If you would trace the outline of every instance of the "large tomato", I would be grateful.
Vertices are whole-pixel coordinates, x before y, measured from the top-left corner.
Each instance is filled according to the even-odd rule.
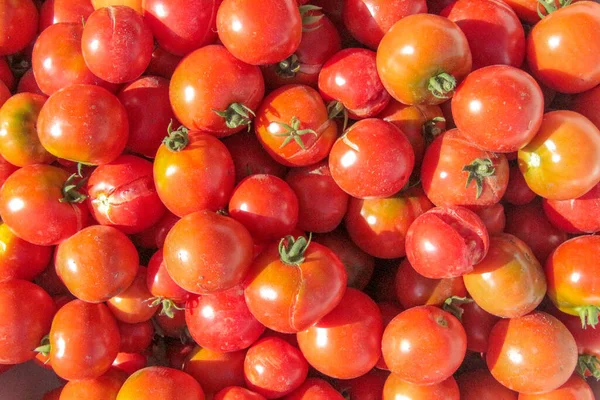
[[[32,280],[44,270],[50,261],[52,254],[52,248],[48,246],[41,246],[30,243],[20,238],[13,233],[6,224],[0,222],[0,282],[15,279]]]
[[[4,1],[0,3],[0,33],[0,56],[10,55],[18,52],[24,49],[34,38],[37,32],[38,24],[38,11],[35,4],[32,0],[17,0],[13,1]]]
[[[205,396],[200,384],[192,377],[188,374],[179,370],[165,367],[155,366],[141,369],[130,376],[125,382],[119,391],[116,400],[154,400],[158,398],[162,400],[204,400]]]

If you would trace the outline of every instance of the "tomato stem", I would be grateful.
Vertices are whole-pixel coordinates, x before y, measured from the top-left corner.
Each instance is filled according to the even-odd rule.
[[[176,131],[172,129],[173,120],[170,121],[168,128],[168,135],[163,139],[163,143],[170,151],[174,152],[178,152],[182,150],[186,147],[189,142],[189,133],[188,129],[181,125]]]
[[[540,18],[542,19],[546,16],[556,11],[561,8],[565,7],[571,4],[573,0],[557,0],[542,0],[538,0],[537,8],[537,12]],[[543,13],[542,8],[546,11],[546,14]]]
[[[323,8],[313,5],[307,4],[299,7],[299,11],[302,19],[302,27],[303,25],[302,32],[310,32],[314,31],[318,29],[322,26],[321,24],[311,27],[310,26],[315,24],[323,18],[324,14],[320,13],[318,16],[313,13],[320,10]]]
[[[473,180],[476,182],[477,190],[476,198],[479,199],[481,195],[483,190],[484,178],[492,176],[495,174],[495,168],[491,159],[487,158],[483,159],[479,158],[480,159],[475,159],[472,163],[463,167],[463,171],[468,172],[468,176],[466,184],[466,188],[468,188]]]
[[[171,319],[174,317],[174,310],[186,310],[178,306],[170,299],[165,298],[161,297],[153,297],[145,301],[150,302],[149,307],[158,307],[159,305],[163,306],[160,312],[160,315],[164,315]]]
[[[329,119],[333,119],[343,117],[344,121],[343,127],[343,131],[345,131],[347,127],[349,118],[347,109],[341,102],[337,101],[331,101],[327,106],[328,115]]]
[[[585,354],[583,354],[578,357],[578,362],[577,366],[576,371],[579,375],[585,379],[588,376],[593,376],[596,380],[600,380],[600,360],[596,356]]]
[[[45,335],[41,340],[40,342],[40,346],[34,349],[34,351],[41,354],[46,357],[49,355],[51,348],[49,337],[49,335]]]
[[[297,55],[293,54],[292,55],[279,63],[276,68],[276,73],[281,77],[285,79],[290,79],[296,76],[300,69],[300,64]]]
[[[63,186],[62,191],[63,197],[58,202],[65,203],[81,203],[86,200],[88,196],[78,191],[80,190],[87,181],[87,177],[82,179],[79,165],[78,167],[78,172],[71,175],[65,182]]]
[[[225,119],[226,125],[229,128],[233,129],[237,128],[241,126],[247,126],[249,131],[251,126],[252,118],[256,116],[253,110],[241,103],[232,103],[224,111],[218,110],[211,110],[216,114]]]
[[[473,302],[473,300],[465,297],[451,296],[444,301],[442,308],[444,311],[448,312],[454,316],[462,322],[462,315],[464,314],[464,310],[462,307],[463,304],[467,304]]]
[[[447,73],[441,73],[431,78],[430,77],[428,88],[435,98],[446,99],[451,97],[451,93],[455,90],[457,83],[455,78],[451,75]]]
[[[308,239],[302,236],[298,236],[295,240],[293,236],[289,235],[281,239],[279,243],[279,252],[281,261],[285,264],[295,266],[301,265],[305,260],[304,254],[311,242],[312,238],[312,233],[309,233]]]
[[[423,123],[422,129],[422,133],[424,137],[427,144],[433,143],[433,140],[443,132],[442,128],[438,124],[438,123],[447,121],[442,117],[435,117]]]
[[[583,329],[587,328],[588,325],[594,328],[598,324],[599,320],[599,315],[600,307],[596,306],[586,306],[582,307],[578,307],[575,309],[580,317]]]
[[[303,150],[307,150],[301,137],[302,136],[308,134],[313,134],[318,137],[318,134],[314,130],[310,129],[305,129],[301,130],[300,127],[301,122],[298,118],[294,116],[291,120],[289,125],[281,122],[276,121],[276,123],[284,128],[285,132],[279,134],[275,134],[272,136],[282,137],[286,137],[282,144],[279,146],[282,148],[289,144],[293,139]]]

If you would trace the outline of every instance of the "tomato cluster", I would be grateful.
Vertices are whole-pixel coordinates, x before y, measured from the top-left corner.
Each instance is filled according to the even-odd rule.
[[[343,400],[592,400],[591,376],[600,379],[600,249],[600,141],[600,4],[591,1],[553,0],[0,0],[0,374],[14,365],[32,361],[54,372],[64,384],[44,396],[44,400]]]

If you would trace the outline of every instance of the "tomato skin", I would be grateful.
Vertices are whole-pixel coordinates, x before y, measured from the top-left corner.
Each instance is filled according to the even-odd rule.
[[[213,136],[202,132],[191,132],[189,138],[189,142],[183,150],[176,152],[169,150],[165,144],[161,145],[156,155],[154,163],[154,180],[158,195],[169,211],[180,217],[206,209],[216,211],[224,207],[227,203],[234,186],[235,173],[233,161],[225,145]],[[185,187],[185,191],[180,190]]]
[[[282,397],[300,387],[307,377],[308,371],[308,363],[298,349],[281,339],[272,337],[259,340],[248,350],[244,363],[244,375],[247,387],[269,399],[274,399]]]
[[[491,314],[481,308],[474,300],[460,305],[464,312],[463,312],[461,320],[467,336],[467,350],[478,353],[486,353],[488,346],[488,341],[490,333],[495,324],[500,320],[500,317]]]
[[[205,396],[200,384],[187,373],[171,368],[156,366],[142,369],[131,375],[122,386],[117,396],[116,400],[149,400],[156,399],[158,395],[161,400],[204,400]]]
[[[0,283],[0,302],[2,306],[0,310],[0,365],[22,363],[34,358],[37,354],[33,350],[38,346],[42,338],[49,331],[56,308],[52,298],[39,286],[24,280],[16,279]]]
[[[284,397],[284,400],[342,400],[345,398],[337,391],[325,380],[317,378],[308,378],[302,385],[293,392]]]
[[[71,293],[79,299],[91,303],[101,303],[123,292],[133,283],[139,268],[139,259],[137,251],[130,239],[116,228],[98,225],[93,225],[82,230],[60,243],[56,250],[55,261],[57,274],[65,284]]]
[[[531,394],[541,393],[553,390],[564,384],[572,374],[577,363],[577,347],[572,335],[562,323],[550,315],[542,312],[534,312],[522,317],[500,320],[492,330],[490,337],[490,343],[486,357],[486,361],[492,375],[503,385],[520,393]]]
[[[152,342],[153,337],[155,333],[154,326],[150,320],[138,323],[127,323],[117,320],[120,336],[120,342],[119,353],[140,353],[147,349]]]
[[[451,377],[439,383],[430,385],[417,385],[401,380],[398,376],[391,374],[386,381],[383,393],[383,400],[392,400],[403,397],[410,400],[459,400],[460,396],[459,389],[455,379]]]
[[[10,91],[3,82],[0,82],[0,108],[11,96],[11,95]]]
[[[377,69],[383,84],[392,97],[406,105],[425,104],[433,105],[443,103],[449,96],[435,97],[428,89],[429,80],[441,72],[452,75],[458,83],[471,71],[472,63],[472,58],[467,39],[464,34],[455,23],[445,18],[430,14],[418,14],[405,17],[396,23],[383,37],[377,51]],[[414,51],[401,51],[410,48]]]
[[[252,110],[256,110],[264,96],[264,81],[259,68],[245,63],[237,59],[221,45],[209,45],[190,53],[180,62],[172,76],[169,88],[170,101],[174,112],[179,121],[189,129],[206,131],[218,137],[228,136],[244,129],[244,124],[234,128],[227,127],[225,118],[216,114],[215,110],[224,112],[232,103],[239,103]]]
[[[169,211],[166,211],[158,222],[149,228],[137,234],[132,236],[132,239],[137,246],[148,249],[158,249],[163,247],[166,236],[172,227],[180,218]]]
[[[29,0],[20,0],[12,2],[3,2],[0,6],[0,11],[1,19],[0,30],[2,34],[0,38],[0,56],[10,55],[18,52],[26,48],[34,38],[37,32],[39,15],[36,7],[33,1]]]
[[[42,400],[60,400],[60,396],[64,386],[60,386],[50,391],[46,392],[42,398]]]
[[[191,294],[177,285],[173,280],[168,273],[164,259],[163,249],[159,248],[150,259],[148,263],[146,278],[147,287],[153,297],[160,297],[171,300],[175,302],[185,302]]]
[[[38,85],[35,78],[32,67],[23,74],[23,75],[19,81],[17,88],[17,93],[22,93],[27,92],[41,95],[45,95],[41,90]]]
[[[550,112],[545,114],[540,128],[533,140],[526,146],[520,150],[518,156],[519,166],[529,187],[538,195],[551,200],[567,200],[577,198],[585,194],[600,182],[600,131],[591,121],[576,112],[563,110]]]
[[[381,355],[381,339],[383,331],[383,323],[381,314],[375,302],[362,292],[352,288],[348,288],[338,306],[330,313],[306,330],[297,333],[299,347],[311,366],[327,376],[339,379],[352,379],[364,375],[376,365]]]
[[[547,86],[561,93],[579,93],[591,89],[600,83],[600,42],[588,43],[587,38],[594,37],[600,34],[600,5],[590,1],[583,1],[552,13],[535,25],[528,36],[527,51],[527,61],[534,75]]]
[[[83,398],[91,400],[104,400],[115,399],[122,385],[127,380],[127,373],[114,368],[109,370],[103,375],[94,379],[73,381],[67,383],[64,387],[60,395],[59,400],[78,400]]]
[[[403,133],[393,124],[380,119],[370,118],[358,122],[353,125],[334,144],[330,152],[329,165],[331,175],[340,188],[350,195],[357,198],[382,198],[392,196],[398,192],[407,184],[414,167],[414,154],[411,144]]]
[[[542,394],[520,394],[518,398],[520,400],[594,400],[595,396],[589,384],[580,376],[573,374],[565,384],[558,388],[549,392]]]
[[[188,329],[194,341],[205,349],[221,352],[233,352],[248,348],[263,334],[265,328],[251,313],[246,305],[243,286],[239,285],[227,290],[199,296],[188,300],[186,304],[185,316]]]
[[[48,0],[43,3],[39,10],[39,32],[42,32],[51,25],[58,23],[80,23],[87,20],[88,17],[94,12],[94,8],[92,4],[91,0]]]
[[[239,386],[231,386],[226,388],[225,388],[214,395],[213,400],[267,400],[264,396]]]
[[[4,183],[0,190],[0,213],[5,224],[20,238],[34,244],[45,246],[58,244],[86,226],[89,218],[89,213],[85,204],[79,203],[62,203],[58,200],[63,198],[62,189],[70,174],[61,168],[45,165],[30,165],[22,168],[12,174]],[[30,215],[37,215],[39,218],[31,219]]]
[[[177,66],[183,57],[172,54],[168,52],[159,46],[155,46],[150,63],[144,75],[157,76],[170,80]],[[145,21],[149,21],[147,17]]]
[[[134,10],[140,14],[142,14],[142,0],[91,0],[94,8],[96,10],[107,7],[112,6],[126,6]]]
[[[334,387],[342,393],[344,397],[357,400],[382,400],[383,388],[389,374],[388,372],[373,370],[362,376],[351,380],[337,380],[333,382]]]
[[[572,96],[569,106],[570,110],[577,112],[583,115],[591,121],[600,129],[600,113],[598,113],[598,109],[600,106],[600,85],[588,91]]]
[[[526,182],[524,177],[517,164],[510,167],[509,178],[509,182],[503,200],[511,204],[519,206],[527,204],[534,200],[536,198],[536,194],[530,189]]]
[[[217,12],[217,30],[220,40],[235,57],[247,63],[254,65],[261,65],[278,63],[293,54],[300,45],[302,33],[302,19],[295,0],[265,0],[258,3],[251,0],[223,0]],[[283,24],[264,24],[265,20],[286,22]]]
[[[0,81],[4,83],[9,90],[14,88],[15,82],[15,77],[5,57],[0,57]]]
[[[251,236],[245,227],[240,223],[231,218],[208,211],[200,211],[186,216],[176,223],[168,234],[164,246],[164,257],[168,273],[179,286],[192,293],[204,294],[228,289],[240,283],[244,278],[252,261],[253,244]]]
[[[519,395],[515,392],[505,387],[495,380],[493,376],[487,371],[483,369],[463,373],[457,377],[457,381],[461,397],[462,400],[518,400]]]
[[[594,233],[600,231],[600,182],[584,195],[578,198],[569,200],[550,200],[544,199],[542,203],[544,212],[547,218],[554,226],[563,231],[571,234]]]
[[[318,86],[323,99],[328,102],[335,101],[342,103],[351,118],[360,119],[374,117],[386,107],[391,98],[384,87],[377,73],[376,60],[376,53],[370,50],[357,48],[346,48],[333,55],[323,66],[319,74]]]
[[[117,320],[131,324],[149,321],[157,311],[157,306],[152,306],[152,302],[153,298],[146,285],[146,268],[140,266],[134,280],[130,286],[115,296],[108,300],[106,304]]]
[[[8,162],[0,155],[0,188],[8,178],[14,172],[18,170],[19,168],[13,165]]]
[[[48,246],[41,246],[30,243],[18,237],[10,230],[6,224],[0,222],[0,282],[16,279],[19,279],[31,281],[44,270],[49,263],[52,255],[52,248]]]
[[[195,347],[185,360],[183,370],[185,372],[194,378],[201,386],[206,395],[214,394],[227,387],[232,386],[243,386],[245,382],[244,377],[244,363],[246,355],[246,351],[237,351],[224,353],[210,350],[200,347]]]

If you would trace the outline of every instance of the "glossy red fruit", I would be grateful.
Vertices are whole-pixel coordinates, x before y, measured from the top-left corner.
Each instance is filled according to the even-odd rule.
[[[145,73],[146,75],[163,77],[170,80],[177,66],[182,59],[182,57],[170,53],[159,46],[155,46],[150,63]],[[148,18],[146,18],[147,22]]]
[[[483,207],[470,207],[470,209],[476,213],[481,219],[486,227],[489,235],[496,235],[502,233],[504,230],[506,222],[506,218],[505,214],[504,207],[501,202],[495,204]]]
[[[590,233],[594,233],[600,231],[600,182],[584,195],[575,199],[565,200],[543,200],[543,210],[548,220],[556,227],[565,232],[573,234]]]
[[[128,323],[117,321],[120,335],[120,342],[119,353],[141,353],[148,348],[152,342],[155,332],[154,326],[150,320],[138,323]]]
[[[32,0],[19,0],[0,4],[0,13],[1,17],[0,30],[2,34],[0,37],[0,56],[11,55],[20,51],[26,48],[34,38],[37,32],[39,15],[36,6]]]
[[[497,381],[495,379],[489,372],[483,369],[463,373],[457,377],[457,382],[460,390],[461,400],[518,400],[519,394],[505,387]]]
[[[317,378],[308,378],[302,385],[293,392],[284,397],[284,400],[310,400],[314,399],[325,400],[342,400],[345,398],[337,391],[325,380]]]
[[[0,222],[0,282],[16,279],[21,279],[31,281],[44,270],[50,261],[52,254],[52,248],[48,246],[41,246],[30,243],[18,237],[10,230],[6,224]]]
[[[117,320],[127,323],[133,324],[148,321],[153,317],[158,310],[158,306],[148,289],[146,283],[146,267],[141,266],[138,270],[135,278],[129,287],[117,295],[108,300],[106,304]]]
[[[486,353],[489,343],[488,339],[491,331],[494,326],[501,318],[484,311],[475,301],[467,301],[459,307],[463,310],[461,320],[467,336],[467,349],[470,351],[480,353]]]
[[[244,388],[239,386],[230,386],[219,391],[213,398],[213,400],[265,400],[265,397],[257,393]]]
[[[600,115],[597,111],[600,104],[600,85],[594,88],[582,93],[576,95],[571,98],[569,106],[570,110],[580,113],[589,119],[600,129]]]
[[[131,237],[133,241],[136,245],[146,249],[155,249],[162,248],[167,234],[172,227],[180,218],[169,211],[167,211],[159,221],[154,225],[140,233],[132,236]]]
[[[373,370],[368,373],[360,377],[349,380],[337,380],[333,382],[334,387],[346,398],[349,398],[359,400],[382,400],[383,388],[389,374],[387,371]]]
[[[529,203],[538,196],[530,189],[526,182],[524,177],[519,168],[518,165],[512,165],[510,168],[508,185],[505,193],[503,199],[507,202],[514,205],[520,206]]]
[[[42,91],[37,83],[36,79],[33,72],[33,68],[29,68],[23,75],[19,81],[17,88],[17,93],[22,93],[26,92],[38,94],[45,95]]]
[[[458,386],[453,376],[440,383],[429,385],[415,385],[402,380],[398,376],[391,374],[386,381],[383,393],[383,400],[393,400],[404,397],[413,400],[421,399],[460,400],[460,395]]]
[[[183,371],[187,373],[200,383],[204,392],[210,396],[229,386],[243,386],[245,382],[244,379],[244,364],[246,353],[245,351],[238,351],[225,353],[211,350],[201,347],[195,347],[186,358],[183,367]]]
[[[541,394],[520,394],[518,398],[520,400],[595,400],[595,395],[592,389],[586,380],[577,375],[574,374],[567,382],[557,389]]]
[[[158,297],[178,303],[186,301],[190,295],[187,291],[177,285],[169,275],[164,260],[163,253],[163,249],[159,248],[150,259],[148,263],[147,276],[146,274],[147,280],[146,282],[148,289],[153,296]]]
[[[8,89],[13,89],[15,84],[15,77],[5,57],[0,57],[0,81],[3,82]]]
[[[42,32],[51,25],[58,23],[80,23],[85,20],[94,12],[94,8],[92,4],[91,0],[48,0],[43,3],[40,8],[39,28],[39,32]]]
[[[157,366],[152,366],[140,370],[131,375],[123,385],[120,390],[116,400],[143,400],[156,398],[156,396],[160,396],[165,400],[204,400],[205,396],[204,392],[198,382],[188,374],[176,369]]]

